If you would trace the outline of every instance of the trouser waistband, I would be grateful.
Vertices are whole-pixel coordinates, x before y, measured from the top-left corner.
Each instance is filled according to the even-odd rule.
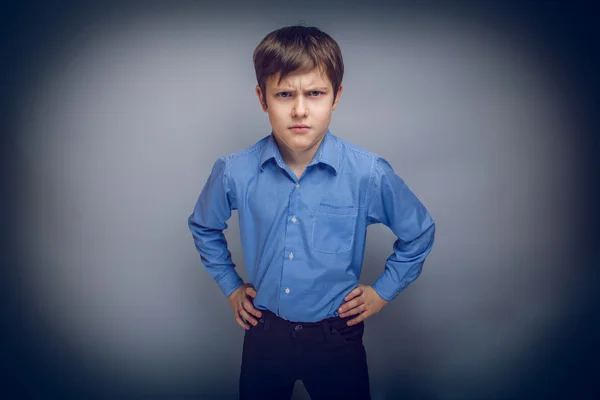
[[[261,318],[259,320],[259,325],[263,325],[263,329],[268,330],[274,324],[281,326],[289,326],[293,334],[303,329],[320,328],[324,330],[326,336],[337,331],[342,329],[347,326],[347,321],[357,316],[355,315],[343,318],[338,316],[328,318],[314,322],[306,322],[290,321],[278,316],[270,310],[260,310],[262,314]],[[364,324],[364,322],[356,325]]]

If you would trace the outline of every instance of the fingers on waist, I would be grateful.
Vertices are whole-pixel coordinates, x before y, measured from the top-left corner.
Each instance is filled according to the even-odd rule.
[[[251,301],[244,301],[242,304],[242,306],[245,310],[254,314],[260,313],[260,312],[254,305]]]

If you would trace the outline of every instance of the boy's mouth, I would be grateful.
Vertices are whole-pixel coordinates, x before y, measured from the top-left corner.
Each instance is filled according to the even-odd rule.
[[[290,128],[293,132],[300,133],[307,132],[310,128],[309,126],[302,124],[296,124],[292,126]]]

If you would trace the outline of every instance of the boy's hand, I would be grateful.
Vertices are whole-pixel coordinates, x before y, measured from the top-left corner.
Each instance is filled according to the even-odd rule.
[[[379,312],[388,302],[380,297],[374,289],[370,286],[359,284],[356,288],[347,295],[344,299],[347,302],[341,306],[338,310],[340,317],[345,317],[357,314],[360,315],[356,318],[352,319],[347,322],[347,325],[354,325]]]
[[[247,330],[251,327],[244,322],[244,319],[249,322],[254,326],[256,326],[258,322],[253,316],[259,318],[263,315],[259,310],[254,307],[252,299],[255,298],[257,293],[251,283],[245,283],[235,290],[228,298],[231,307],[232,307],[237,323],[243,328]]]

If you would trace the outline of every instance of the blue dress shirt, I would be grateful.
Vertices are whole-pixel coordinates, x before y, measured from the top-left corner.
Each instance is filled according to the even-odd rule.
[[[284,162],[272,134],[246,149],[217,160],[188,221],[196,247],[209,274],[218,284],[227,297],[243,283],[235,268],[223,233],[233,210],[238,210],[243,255],[249,279],[258,292],[253,304],[259,309],[267,309],[290,321],[313,322],[338,315],[337,309],[344,303],[343,298],[357,286],[363,263],[367,226],[374,223],[383,223],[391,229],[397,238],[383,272],[372,286],[382,298],[389,301],[420,275],[424,261],[433,246],[435,225],[426,209],[386,160],[334,136],[328,131],[311,162],[299,180]]]

